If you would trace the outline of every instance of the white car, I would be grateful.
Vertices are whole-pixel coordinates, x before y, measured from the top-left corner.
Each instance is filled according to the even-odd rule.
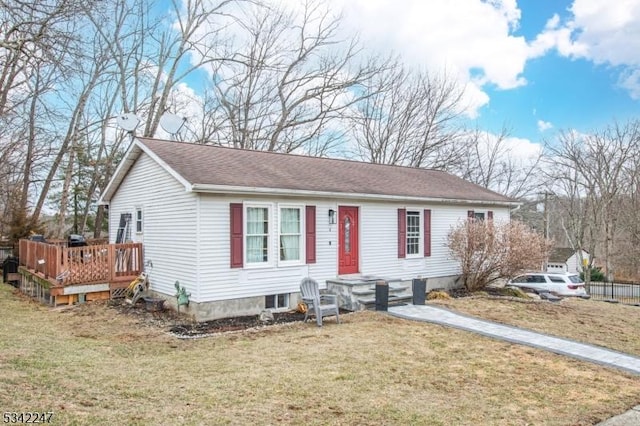
[[[519,275],[508,281],[507,285],[527,289],[531,289],[537,292],[548,292],[560,296],[588,296],[585,288],[585,284],[578,274],[569,273],[530,272]]]

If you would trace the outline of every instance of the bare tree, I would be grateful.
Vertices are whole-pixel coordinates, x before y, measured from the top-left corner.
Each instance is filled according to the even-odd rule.
[[[536,193],[544,181],[540,168],[544,153],[543,149],[537,152],[527,156],[517,150],[510,143],[510,130],[504,125],[498,134],[492,134],[477,128],[471,132],[467,132],[460,138],[466,140],[464,154],[460,156],[458,164],[451,171],[472,182],[514,198],[519,198]]]
[[[562,220],[566,221],[565,228],[567,238],[575,249],[586,249],[590,254],[591,263],[587,266],[591,269],[597,249],[601,248],[606,277],[610,280],[613,276],[612,254],[615,250],[615,237],[617,230],[621,195],[628,190],[629,179],[624,175],[638,150],[640,139],[640,122],[632,121],[624,125],[615,124],[603,130],[584,135],[573,132],[562,132],[557,145],[549,145],[550,156],[548,169],[555,185],[560,201],[564,204]]]
[[[340,17],[333,16],[322,2],[313,0],[304,2],[300,13],[286,9],[263,5],[256,5],[248,9],[246,14],[237,18],[233,26],[236,36],[233,46],[235,53],[227,59],[220,61],[215,69],[214,87],[217,103],[210,103],[210,112],[218,115],[217,128],[221,135],[220,142],[236,147],[285,152],[291,152],[301,149],[306,152],[320,154],[328,152],[341,136],[339,126],[331,127],[343,111],[362,97],[356,88],[381,69],[372,62],[355,63],[360,52],[356,38],[346,41],[337,39]]]
[[[462,100],[463,92],[446,74],[434,75],[425,71],[419,72],[410,70],[396,61],[390,68],[375,75],[362,89],[367,95],[349,110],[346,117],[355,146],[356,155],[368,162],[445,169],[449,168],[458,161],[461,152],[459,119],[463,111]]]

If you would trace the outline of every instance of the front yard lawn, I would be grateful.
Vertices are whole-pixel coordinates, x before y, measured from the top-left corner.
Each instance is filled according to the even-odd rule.
[[[498,341],[441,326],[403,320],[373,311],[342,315],[343,325],[327,320],[323,328],[297,322],[250,331],[221,334],[209,338],[181,340],[167,333],[168,327],[143,321],[104,304],[86,304],[64,309],[53,309],[29,300],[5,284],[0,284],[0,406],[5,412],[53,411],[52,424],[322,424],[367,425],[392,424],[491,425],[554,424],[560,425],[593,424],[632,407],[640,402],[640,377],[537,350]],[[590,321],[567,312],[553,319],[580,325],[588,336],[620,330]],[[478,313],[488,315],[497,305],[493,300],[477,299],[451,302],[452,308],[465,310],[465,303]],[[638,353],[636,343],[621,335],[615,349]],[[624,306],[606,304],[610,316],[623,318],[629,315]],[[523,317],[538,312],[533,304],[518,304],[516,314]],[[556,316],[547,312],[539,321]],[[595,306],[602,302],[578,301]]]

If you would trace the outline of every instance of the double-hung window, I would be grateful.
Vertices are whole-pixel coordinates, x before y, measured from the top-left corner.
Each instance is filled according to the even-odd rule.
[[[398,258],[405,258],[410,257],[414,258],[421,257],[431,257],[431,223],[432,217],[430,209],[411,209],[399,208],[397,212],[398,224]]]
[[[406,250],[407,256],[419,256],[421,249],[421,218],[420,211],[407,211],[406,216]]]
[[[143,232],[143,213],[142,208],[136,208],[136,219],[135,217],[136,233],[138,233],[138,234]]]
[[[300,206],[290,206],[284,205],[279,207],[279,261],[283,263],[289,262],[296,263],[301,262],[304,258],[303,252],[304,246],[304,237],[303,208]]]
[[[316,206],[302,205],[252,202],[248,203],[230,203],[230,268],[270,266],[285,266],[315,263],[316,225]]]
[[[270,223],[270,210],[268,206],[246,206],[246,223],[245,240],[246,264],[264,264],[269,263]]]

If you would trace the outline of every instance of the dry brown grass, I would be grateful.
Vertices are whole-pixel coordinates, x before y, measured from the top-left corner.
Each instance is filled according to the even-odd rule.
[[[436,305],[444,306],[457,311],[502,323],[526,328],[601,346],[640,356],[640,307],[574,298],[566,298],[557,303],[534,301],[517,301],[502,299],[478,298],[460,298],[456,299],[433,301]]]
[[[640,401],[640,378],[618,371],[436,325],[407,321],[371,311],[345,315],[341,326],[329,321],[320,329],[313,324],[293,323],[252,332],[235,333],[195,340],[177,340],[158,327],[137,323],[136,319],[97,303],[64,310],[47,308],[17,295],[3,283],[0,287],[0,378],[0,406],[5,411],[54,411],[54,424],[304,424],[470,424],[522,425],[527,424],[589,425],[626,410]],[[493,301],[477,300],[474,305],[497,305]],[[452,301],[456,310],[465,303]],[[622,307],[607,305],[613,312]],[[597,324],[590,332],[599,333]]]

